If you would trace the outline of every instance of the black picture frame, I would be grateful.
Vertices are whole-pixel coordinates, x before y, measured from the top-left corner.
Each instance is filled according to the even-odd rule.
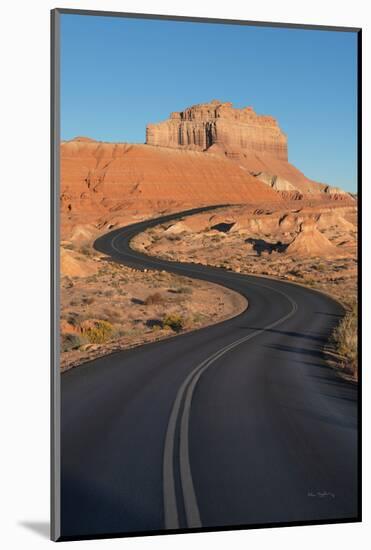
[[[362,522],[362,29],[355,27],[340,27],[309,24],[296,24],[280,22],[267,22],[243,20],[194,17],[106,11],[57,8],[51,11],[51,228],[51,540],[56,541],[81,540],[162,535],[179,533],[231,531],[280,527],[349,523]],[[261,27],[269,27],[340,32],[351,32],[357,34],[357,171],[358,217],[358,304],[359,379],[358,408],[358,514],[353,518],[344,518],[323,520],[249,524],[231,526],[209,527],[168,530],[94,534],[87,533],[77,537],[64,536],[61,532],[60,507],[61,484],[60,479],[60,384],[59,319],[60,307],[59,292],[60,278],[59,237],[60,219],[59,206],[60,182],[60,18],[63,14],[155,20],[178,21],[197,23],[206,23]]]

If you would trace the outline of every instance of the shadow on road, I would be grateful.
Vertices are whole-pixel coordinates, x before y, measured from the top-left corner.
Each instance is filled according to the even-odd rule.
[[[252,327],[239,327],[245,329],[255,331],[267,332],[292,337],[296,337],[296,338],[312,340],[318,342],[322,344],[328,341],[328,339],[322,335],[318,336],[314,333],[305,333],[293,331],[286,331],[274,329],[270,329],[261,327]]]

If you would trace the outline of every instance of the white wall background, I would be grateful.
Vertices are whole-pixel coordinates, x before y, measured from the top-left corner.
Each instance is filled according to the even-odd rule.
[[[0,459],[0,544],[8,550],[15,548],[31,550],[53,544],[44,536],[26,525],[40,523],[39,530],[46,532],[49,515],[49,183],[49,10],[55,7],[77,8],[240,19],[362,27],[364,31],[364,168],[363,191],[365,205],[370,204],[370,142],[367,131],[370,126],[370,18],[365,0],[342,1],[316,0],[301,2],[292,0],[243,2],[236,0],[218,3],[211,0],[167,0],[148,1],[140,0],[62,0],[57,4],[49,0],[9,0],[2,5],[0,24],[1,79],[0,124],[1,147],[0,178],[1,268],[0,326],[1,365],[0,372],[1,404]],[[176,544],[179,549],[205,546],[242,548],[259,546],[285,550],[333,547],[337,549],[366,548],[366,538],[370,536],[370,442],[369,353],[364,349],[364,524],[291,528],[177,536],[69,543],[69,547],[117,547],[124,544],[126,548],[164,550]],[[369,259],[366,248],[370,237],[370,216],[364,216],[364,278],[367,286]],[[367,345],[370,298],[366,295],[364,299],[366,349]]]

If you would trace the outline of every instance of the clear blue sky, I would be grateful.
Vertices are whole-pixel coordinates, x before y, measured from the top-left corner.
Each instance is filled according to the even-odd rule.
[[[61,16],[61,116],[62,140],[82,135],[105,141],[145,142],[145,124],[166,119],[171,111],[178,111],[190,105],[217,99],[231,102],[237,107],[251,105],[257,113],[275,116],[288,136],[289,160],[311,178],[352,191],[356,191],[356,65],[356,33],[256,27],[185,22],[130,19],[66,14]]]

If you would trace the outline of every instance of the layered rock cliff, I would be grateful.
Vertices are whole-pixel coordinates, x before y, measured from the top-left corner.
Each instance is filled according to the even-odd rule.
[[[286,136],[279,127],[276,120],[270,116],[257,115],[251,107],[236,109],[228,102],[224,103],[214,99],[211,103],[200,104],[190,107],[181,112],[172,112],[169,120],[155,124],[148,124],[146,132],[146,143],[150,145],[205,151],[214,145],[231,150],[235,149],[258,153],[268,153],[281,160],[287,160],[287,140]]]
[[[173,112],[168,120],[155,124],[148,124],[146,131],[146,143],[151,145],[179,149],[197,150],[229,159],[251,175],[277,191],[285,198],[300,199],[307,195],[326,194],[331,200],[349,200],[349,194],[342,192],[338,189],[309,179],[288,161],[287,138],[274,117],[256,114],[250,106],[241,109],[233,108],[231,103],[214,100],[209,103],[194,105],[180,112]]]

